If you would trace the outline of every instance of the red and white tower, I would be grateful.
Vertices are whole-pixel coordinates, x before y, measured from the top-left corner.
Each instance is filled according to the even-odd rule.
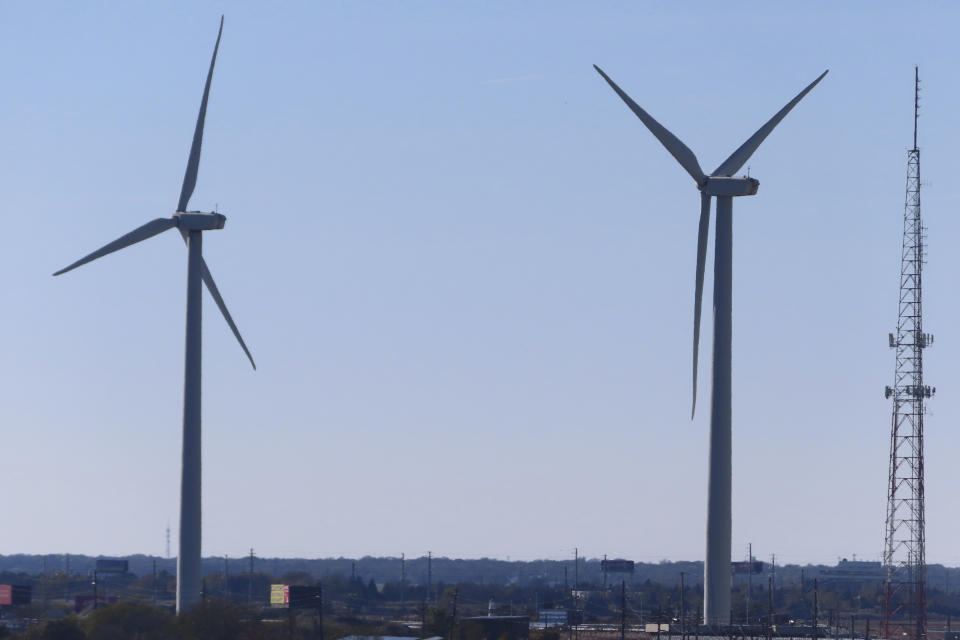
[[[933,335],[924,333],[922,322],[922,267],[925,260],[924,243],[926,230],[922,225],[920,199],[920,153],[917,143],[917,123],[919,107],[919,74],[915,68],[914,145],[909,151],[903,231],[898,324],[896,334],[889,335],[889,346],[896,351],[895,379],[892,387],[886,387],[886,397],[893,400],[885,545],[883,561],[887,572],[883,627],[883,638],[908,636],[912,640],[925,640],[927,636],[924,483],[924,432],[925,402],[936,390],[925,384],[923,376],[923,350],[933,343]]]

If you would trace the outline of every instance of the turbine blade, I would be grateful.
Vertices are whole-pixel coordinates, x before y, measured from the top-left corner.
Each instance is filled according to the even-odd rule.
[[[199,112],[192,144],[176,211],[185,211],[196,184],[201,150],[204,124],[208,99],[217,53],[222,33],[223,20],[222,16],[215,46],[204,90]]]
[[[710,216],[711,196],[701,192],[701,211],[699,225],[695,287],[694,331],[693,340],[693,397],[691,419],[695,416],[697,389],[698,355],[704,273],[705,267]]]
[[[222,298],[204,259],[201,266],[201,273],[202,279],[233,333],[252,365],[254,370],[256,370],[256,366],[251,354],[247,347],[226,306]]]
[[[53,274],[55,276],[65,273],[96,259],[159,234],[169,229],[177,226],[177,220],[173,218],[158,218],[141,226],[79,260]]]
[[[706,178],[694,153],[681,141],[646,112],[612,81],[598,66],[593,65],[597,71],[670,153],[693,178],[698,185],[702,185]]]
[[[816,86],[829,71],[827,70],[811,83],[758,130],[740,147],[714,171],[712,175],[732,176],[742,167],[768,135],[804,96]]]

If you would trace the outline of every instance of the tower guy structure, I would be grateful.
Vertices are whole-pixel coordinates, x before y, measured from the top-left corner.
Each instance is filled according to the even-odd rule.
[[[927,634],[926,593],[924,479],[924,427],[925,402],[936,390],[925,384],[923,374],[923,350],[933,343],[933,336],[923,332],[922,313],[922,269],[925,258],[924,246],[925,232],[921,217],[920,151],[917,142],[917,125],[919,109],[919,73],[915,67],[914,133],[913,146],[908,153],[907,174],[901,261],[899,308],[897,332],[889,335],[889,345],[896,353],[894,386],[885,388],[885,397],[893,400],[892,413],[885,545],[883,560],[887,572],[883,627],[883,638],[906,635],[913,640],[925,640]]]

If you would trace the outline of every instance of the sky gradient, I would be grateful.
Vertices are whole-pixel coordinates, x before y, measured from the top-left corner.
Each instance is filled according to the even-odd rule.
[[[55,279],[49,274],[148,220],[173,213],[220,14],[226,13],[193,208],[221,211],[228,219],[225,230],[205,236],[204,256],[260,369],[253,373],[209,297],[204,298],[204,555],[321,556],[382,555],[539,558],[622,556],[644,561],[704,558],[711,337],[712,239],[705,286],[698,415],[689,418],[692,318],[698,196],[690,179],[591,67],[597,64],[712,169],[825,68],[831,72],[786,118],[748,162],[760,193],[735,205],[733,341],[733,556],[777,554],[778,562],[834,562],[840,556],[879,559],[883,544],[891,403],[882,397],[895,365],[885,334],[895,329],[906,163],[912,132],[913,64],[920,65],[923,209],[930,245],[924,276],[925,328],[937,337],[926,357],[928,383],[938,388],[926,422],[927,560],[959,566],[955,460],[959,447],[955,325],[959,185],[953,177],[960,136],[955,3],[784,4],[506,2],[72,3],[0,2],[0,43],[6,97],[0,101],[4,298],[0,418],[6,486],[0,552],[163,553],[166,524],[177,532],[186,254],[178,234],[168,233]]]

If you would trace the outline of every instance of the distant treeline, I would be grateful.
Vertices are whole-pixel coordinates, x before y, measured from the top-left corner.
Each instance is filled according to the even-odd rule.
[[[495,559],[457,559],[435,556],[430,562],[429,573],[434,584],[474,583],[496,585],[545,585],[589,588],[626,580],[628,585],[652,582],[668,586],[679,585],[681,572],[688,586],[693,587],[702,583],[703,563],[699,561],[662,561],[655,563],[636,562],[634,574],[602,574],[600,558],[556,560],[511,561]],[[291,573],[305,573],[317,579],[332,576],[341,576],[378,584],[399,583],[403,574],[409,585],[425,585],[428,580],[428,560],[426,556],[406,559],[403,563],[399,557],[365,557],[358,558],[254,558],[253,572],[278,576]],[[27,555],[0,555],[0,573],[28,575],[53,575],[69,571],[69,575],[91,575],[98,557],[68,554]],[[776,566],[766,562],[761,574],[750,577],[755,586],[765,585],[772,575],[777,587],[799,585],[802,581],[811,581],[834,568],[823,565],[792,565]],[[140,577],[163,572],[173,575],[176,571],[176,559],[137,554],[129,556],[111,556],[128,560],[130,573]],[[208,575],[239,575],[249,573],[250,557],[208,557],[203,559],[203,574]],[[960,591],[960,569],[929,564],[927,574],[928,588],[950,593]],[[735,575],[735,583],[747,583],[747,575]]]

